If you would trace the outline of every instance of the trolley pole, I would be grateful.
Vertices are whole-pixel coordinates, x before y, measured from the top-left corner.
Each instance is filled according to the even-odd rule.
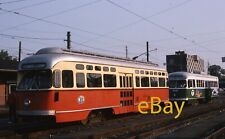
[[[71,48],[71,35],[69,30],[67,33],[67,40],[64,41],[67,41],[67,49],[70,50]]]
[[[18,60],[20,63],[21,59],[21,41],[19,41],[19,55]]]
[[[147,62],[149,62],[149,44],[147,40],[146,44],[147,46]]]

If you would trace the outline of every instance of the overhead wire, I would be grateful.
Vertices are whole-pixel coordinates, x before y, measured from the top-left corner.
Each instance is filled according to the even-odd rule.
[[[17,38],[26,39],[39,40],[53,40],[51,41],[62,40],[63,41],[65,39],[57,38],[43,38],[35,37],[21,36],[16,35],[4,34],[0,33],[0,36],[11,38]]]
[[[180,38],[193,44],[197,46],[202,47],[206,49],[207,49],[212,52],[217,53],[217,52],[206,47],[202,46],[199,44],[194,40],[192,40],[183,35],[176,32],[163,26],[148,19],[138,14],[137,13],[130,10],[110,0],[106,0],[106,1],[115,6],[135,16],[142,19],[147,22],[161,29],[162,30],[163,30]]]
[[[68,10],[64,10],[51,15],[40,18],[38,18],[28,15],[17,12],[14,11],[1,8],[0,7],[0,11],[6,12],[14,14],[28,18],[33,19],[32,21],[24,23],[8,28],[0,30],[1,31],[5,31],[13,29],[24,25],[28,25],[29,24],[37,21],[41,21],[47,23],[56,25],[62,27],[67,28],[78,31],[90,34],[96,36],[104,36],[104,34],[97,33],[90,31],[86,30],[76,27],[71,26],[64,24],[59,23],[47,20],[44,20],[47,18],[59,15],[69,11],[74,10],[88,6],[93,4],[96,3],[100,2],[102,0],[95,0],[97,1],[93,1],[80,6],[77,6]],[[131,43],[136,45],[140,45],[140,43],[129,41],[125,41],[125,40],[113,37],[108,37],[110,36],[106,37],[109,38],[113,40],[118,40],[116,41]]]
[[[55,1],[57,0],[47,0],[45,1],[44,1],[32,4],[18,8],[13,9],[10,11],[16,11],[28,8],[30,8],[41,5]],[[0,13],[0,15],[7,14],[5,13]]]
[[[131,26],[136,24],[142,21],[143,21],[143,19],[139,19],[135,21],[125,25],[121,26],[106,33],[104,33],[104,36],[92,38],[92,39],[82,42],[83,43],[87,43],[100,38],[116,32],[119,31],[120,31]],[[145,17],[146,18],[150,18],[164,13],[174,9],[182,6],[192,1],[193,0],[185,0],[187,1],[182,2],[168,8],[161,10],[160,11],[153,14],[149,16]]]
[[[152,15],[145,18],[149,18],[163,13],[173,9],[181,6],[193,0],[187,0],[183,2],[176,5],[170,7],[166,9],[160,11]],[[47,1],[46,1],[34,4],[19,8],[11,10],[13,11],[18,10],[25,8],[29,8],[29,6],[36,6],[42,4],[43,4],[54,1],[56,0],[49,0]],[[141,18],[140,20],[136,20],[138,21],[132,23],[118,28],[112,31],[107,33],[108,34],[116,31],[117,30],[121,30],[119,29],[125,28],[133,24],[135,24],[143,20]],[[67,12],[71,10],[74,10],[74,8],[73,8],[63,11],[60,12],[49,16],[43,18],[46,18],[61,14]],[[128,41],[125,42],[136,44],[134,45],[142,45],[142,44],[134,42]],[[103,34],[97,37],[98,38],[103,37],[107,35],[105,34]],[[89,42],[95,39],[97,38],[95,38],[81,43],[84,43]],[[83,5],[81,6],[85,6],[87,5]],[[124,40],[119,40],[122,41]]]
[[[39,42],[40,40],[41,39],[36,40],[38,39],[25,39],[25,42],[28,43],[37,44],[41,44],[43,48],[43,45],[47,46],[45,47],[54,46],[55,48],[55,44],[52,44],[48,43],[41,41],[43,42]],[[27,48],[23,48],[24,50],[34,53],[34,50],[32,50]],[[17,38],[11,37],[3,37],[7,39],[11,39],[15,40]],[[15,49],[17,47],[12,47],[12,49]],[[1,34],[0,37],[2,37]]]
[[[218,31],[208,32],[193,34],[185,35],[188,37],[193,37],[198,36],[196,37],[200,36],[204,36],[208,35],[221,33],[225,33],[225,31],[223,30],[222,31]],[[165,38],[154,40],[149,40],[152,42],[158,42],[169,41],[177,39],[180,39],[177,37],[168,37],[170,38]]]
[[[38,30],[34,29],[22,28],[18,27],[18,28],[13,29],[16,31],[23,32],[35,33],[46,34],[65,34],[65,31],[52,31]]]
[[[94,49],[96,49],[95,46]],[[100,36],[102,35],[101,33]],[[101,50],[103,50],[102,48]],[[17,12],[17,14],[18,14],[18,13]],[[80,45],[81,45],[81,44],[80,43]],[[86,44],[86,46],[87,46],[87,45]]]
[[[21,24],[16,26],[1,30],[2,31],[4,31],[19,27],[19,26],[28,24],[32,22],[39,21],[46,22],[44,23],[52,24],[62,27],[71,29],[87,33],[95,35],[99,35],[100,34],[96,34],[96,33],[85,30],[78,28],[63,24],[59,23],[46,20],[42,18],[38,18],[31,16],[19,13],[20,12],[16,12],[0,8],[1,11],[12,13],[18,15],[29,18],[34,19],[36,19],[32,21],[28,23],[29,22]]]
[[[115,53],[125,54],[125,52],[123,53],[121,51],[117,51],[106,49],[98,48],[88,45],[83,44],[75,41],[70,41],[73,43],[77,45],[83,46],[89,48],[102,51],[107,52]]]
[[[0,5],[5,4],[18,3],[18,2],[27,1],[25,0],[13,0],[15,1],[2,2],[0,2]]]
[[[38,18],[28,15],[17,12],[12,10],[8,10],[6,9],[0,8],[0,10],[6,12],[6,13],[10,13],[25,17],[27,18],[34,19],[34,20],[20,24],[12,27],[1,30],[1,31],[5,31],[16,28],[21,26],[30,24],[37,21],[41,21],[47,23],[52,24],[63,27],[77,30],[82,32],[91,33],[91,32],[81,29],[66,25],[50,21],[44,19],[55,16],[58,16],[59,15],[70,11],[79,9],[93,4],[96,3],[100,2],[102,0],[97,0],[87,3],[84,4],[79,6],[76,6],[72,8],[55,13],[44,17]],[[94,34],[93,32],[92,34]]]

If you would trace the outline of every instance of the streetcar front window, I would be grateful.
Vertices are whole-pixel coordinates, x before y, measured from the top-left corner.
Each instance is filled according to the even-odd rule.
[[[187,85],[186,80],[170,80],[169,83],[169,87],[172,88],[186,88]]]
[[[19,72],[19,76],[18,87],[16,88],[24,90],[39,89],[46,89],[51,88],[52,84],[52,74],[51,70],[43,70],[39,71],[25,71]]]

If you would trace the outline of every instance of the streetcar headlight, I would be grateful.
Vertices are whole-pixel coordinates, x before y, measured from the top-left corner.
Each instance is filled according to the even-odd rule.
[[[24,102],[24,106],[29,106],[31,102],[29,99],[25,99]]]

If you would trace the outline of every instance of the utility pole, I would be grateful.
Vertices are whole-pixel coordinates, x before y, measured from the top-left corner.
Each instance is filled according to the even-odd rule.
[[[18,60],[20,63],[21,59],[21,41],[19,41],[19,55]]]
[[[147,62],[149,62],[149,46],[148,41],[146,42],[147,48]]]
[[[128,49],[126,45],[126,59],[128,59]]]
[[[209,74],[209,70],[208,70],[210,66],[209,59],[207,62],[207,67],[206,71],[207,69],[207,74]]]
[[[67,49],[70,50],[71,48],[71,37],[70,39],[71,35],[69,30],[67,33],[67,39],[64,41],[67,41]]]

